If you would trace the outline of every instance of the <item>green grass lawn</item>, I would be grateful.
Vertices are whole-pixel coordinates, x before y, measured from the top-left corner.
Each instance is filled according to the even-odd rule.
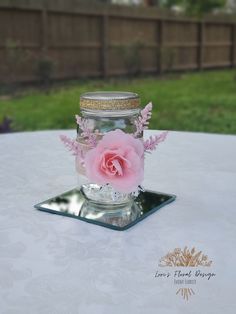
[[[131,80],[111,80],[107,81],[97,80],[78,82],[74,82],[62,88],[53,89],[48,93],[34,91],[26,95],[16,97],[6,100],[0,100],[0,122],[4,116],[10,117],[13,121],[12,126],[15,131],[53,129],[75,128],[74,114],[79,113],[79,97],[82,92],[99,90],[118,91],[120,90],[137,92],[141,96],[143,107],[147,102],[152,101],[154,105],[153,115],[149,128],[158,129],[210,132],[236,134],[236,73],[232,70],[223,71],[211,71],[207,72],[167,76],[163,79],[159,79],[154,77],[144,78],[139,78]]]

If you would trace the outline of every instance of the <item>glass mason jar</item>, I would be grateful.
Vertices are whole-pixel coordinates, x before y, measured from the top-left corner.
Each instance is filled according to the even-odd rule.
[[[140,110],[140,99],[137,94],[129,92],[91,92],[82,94],[80,98],[80,107],[82,118],[86,118],[87,127],[96,134],[96,138],[99,142],[107,132],[119,129],[128,134],[134,134],[136,130],[134,122],[138,117]],[[90,181],[86,176],[85,168],[82,160],[78,157],[76,161],[76,167],[79,174],[79,187],[87,200],[96,204],[97,208],[108,205],[125,207],[133,198],[131,193],[125,193],[117,192],[109,183],[102,186]],[[84,156],[91,147],[86,143],[81,130],[78,126],[77,133],[77,139]],[[142,133],[138,136],[142,141]]]

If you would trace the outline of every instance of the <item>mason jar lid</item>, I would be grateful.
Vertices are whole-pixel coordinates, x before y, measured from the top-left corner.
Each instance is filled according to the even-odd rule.
[[[138,94],[130,92],[90,92],[86,93],[83,93],[80,97],[80,109],[101,110],[122,110],[135,109],[139,108],[140,104],[140,99]]]

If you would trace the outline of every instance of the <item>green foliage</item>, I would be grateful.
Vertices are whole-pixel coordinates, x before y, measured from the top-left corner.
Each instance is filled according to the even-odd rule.
[[[181,7],[183,0],[161,0],[160,2],[160,6],[162,6],[168,8],[173,8],[171,7],[178,5],[178,6],[180,5]]]
[[[200,15],[206,14],[211,12],[215,9],[219,9],[223,8],[226,4],[226,0],[197,0],[199,1],[191,0],[183,0],[183,4],[186,10],[186,12],[192,15],[197,15],[202,16]]]
[[[37,60],[36,74],[38,77],[42,85],[43,85],[47,87],[49,84],[51,80],[52,75],[54,68],[54,63],[52,59],[47,56],[44,56]]]
[[[220,9],[224,7],[225,7],[227,0],[162,0],[162,6],[170,8],[177,5],[183,8],[185,12],[191,15],[202,16],[200,15],[206,14],[211,12],[215,9]]]
[[[128,75],[132,77],[137,75],[140,74],[141,70],[141,53],[140,53],[143,46],[143,43],[138,40],[134,40],[134,41],[128,44],[124,45],[120,47],[120,53],[124,62],[127,72]]]
[[[16,84],[17,78],[17,73],[23,69],[29,58],[29,51],[26,50],[22,48],[21,43],[20,41],[16,41],[9,38],[9,39],[6,40],[5,45],[5,58],[6,58],[4,63],[0,63],[2,73],[4,73],[4,83],[9,86],[12,85],[11,89],[14,90],[15,86],[12,86]]]
[[[158,53],[162,53],[161,54],[162,65],[167,72],[173,70],[174,62],[175,64],[176,54],[176,49],[171,47],[162,47],[161,51]]]
[[[225,71],[215,71],[190,74],[185,74],[178,77],[171,75],[158,79],[153,77],[128,80],[112,80],[105,82],[101,80],[95,80],[87,82],[74,82],[74,85],[58,90],[52,90],[48,93],[38,92],[31,92],[30,94],[17,98],[0,100],[0,122],[5,115],[12,119],[12,127],[16,130],[20,131],[50,129],[64,129],[69,128],[76,129],[74,115],[79,112],[79,95],[84,92],[97,90],[118,91],[120,90],[136,92],[140,94],[143,106],[152,100],[154,106],[153,113],[150,125],[151,129],[163,129],[189,131],[214,132],[221,133],[236,134],[236,92],[234,76],[234,70],[229,70]]]

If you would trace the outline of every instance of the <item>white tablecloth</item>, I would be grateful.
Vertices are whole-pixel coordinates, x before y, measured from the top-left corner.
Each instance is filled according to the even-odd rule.
[[[236,137],[232,136],[176,132],[170,132],[166,141],[151,155],[146,158],[146,174],[144,187],[177,195],[177,201],[168,205],[127,231],[119,232],[73,219],[37,211],[33,205],[76,186],[77,180],[74,168],[74,158],[63,146],[58,138],[59,134],[75,135],[75,131],[44,131],[46,132],[18,133],[0,136],[1,155],[0,188],[1,197],[0,216],[0,314],[75,314],[119,314],[124,313],[147,314],[197,314],[202,313],[236,314],[236,270]],[[186,246],[204,252],[213,263],[209,270],[217,275],[210,280],[199,280],[193,288],[195,294],[187,301],[175,292],[180,287],[167,278],[155,278],[156,271],[165,271],[158,266],[160,258],[176,248],[183,248]]]

